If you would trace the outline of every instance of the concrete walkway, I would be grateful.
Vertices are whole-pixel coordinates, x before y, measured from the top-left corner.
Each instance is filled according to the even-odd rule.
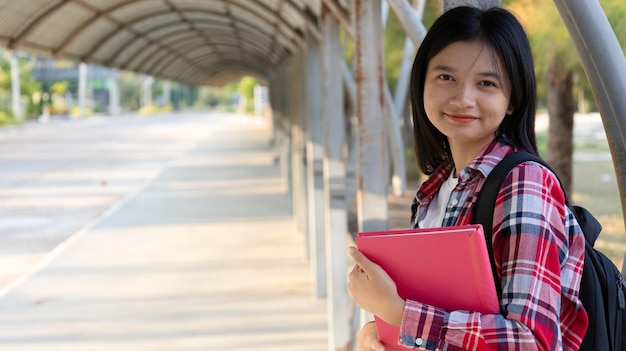
[[[226,351],[263,350],[327,350],[326,301],[312,298],[309,268],[303,255],[304,237],[295,230],[285,185],[273,160],[274,155],[269,145],[270,131],[267,124],[242,120],[205,139],[196,147],[173,161],[150,183],[92,226],[74,235],[48,256],[44,265],[21,284],[8,291],[0,300],[0,350],[5,351],[135,351],[222,350]]]

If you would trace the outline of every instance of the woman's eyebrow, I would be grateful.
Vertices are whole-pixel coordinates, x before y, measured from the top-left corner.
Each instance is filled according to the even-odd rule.
[[[445,65],[441,64],[439,65],[435,65],[437,66],[432,67],[432,70],[444,71],[447,72],[456,72],[456,70],[450,66]]]
[[[480,72],[479,71],[478,76],[486,78],[490,78],[494,79],[499,82],[501,82],[501,76],[495,71],[486,71],[484,72]],[[431,70],[436,71],[440,71],[453,73],[458,71],[456,69],[450,66],[443,64],[439,64],[431,68]]]
[[[480,72],[478,75],[482,77],[488,78],[492,78],[498,81],[499,82],[501,81],[501,77],[500,76],[497,72],[493,71],[488,71],[486,72]]]

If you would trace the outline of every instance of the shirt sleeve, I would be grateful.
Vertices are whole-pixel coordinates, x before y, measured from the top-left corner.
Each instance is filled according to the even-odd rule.
[[[550,171],[535,163],[526,163],[515,168],[507,177],[497,199],[494,211],[493,244],[496,266],[502,286],[501,307],[506,314],[484,314],[468,311],[448,311],[416,301],[407,301],[402,320],[399,343],[411,348],[431,350],[561,350],[570,348],[563,347],[561,315],[576,316],[582,309],[577,293],[582,270],[584,243],[581,232],[577,232],[575,238],[576,251],[569,252],[571,236],[567,228],[567,212],[564,196],[558,181]]]

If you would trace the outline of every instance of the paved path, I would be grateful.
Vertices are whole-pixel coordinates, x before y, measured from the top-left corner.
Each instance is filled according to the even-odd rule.
[[[115,123],[125,123],[137,136],[137,144],[133,146],[131,137],[119,150],[107,149],[110,153],[100,153],[99,167],[118,153],[129,156],[124,166],[111,160],[111,167],[94,170],[103,176],[114,170],[121,171],[106,179],[77,172],[85,189],[100,181],[119,191],[101,194],[103,199],[68,226],[73,228],[82,223],[77,233],[69,236],[50,254],[42,247],[43,262],[37,270],[4,291],[0,301],[0,351],[83,351],[100,350],[133,351],[216,350],[233,351],[256,350],[327,350],[326,302],[312,298],[308,264],[302,256],[304,239],[295,232],[285,185],[281,180],[270,149],[268,125],[237,117],[180,116],[154,117],[147,135],[140,118],[92,123],[103,134]],[[4,223],[4,228],[13,228],[14,240],[19,240],[28,216],[23,214],[19,223]],[[45,215],[35,216],[41,228],[52,225],[54,208],[50,203]],[[84,148],[86,165],[94,163],[88,139],[73,146]],[[4,184],[2,190],[23,194],[25,189]],[[0,207],[0,220],[8,218],[7,208]],[[73,207],[81,207],[74,190]],[[54,181],[54,173],[47,169],[48,181]],[[42,141],[54,138],[42,131]],[[44,188],[49,196],[55,198],[53,189]],[[111,134],[111,143],[123,136]],[[124,177],[122,170],[135,169]],[[2,176],[4,182],[19,181]],[[21,203],[16,194],[10,201]]]

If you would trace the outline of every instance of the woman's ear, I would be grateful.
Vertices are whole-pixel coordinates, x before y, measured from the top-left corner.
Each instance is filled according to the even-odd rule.
[[[509,107],[506,112],[507,115],[511,115],[514,111],[514,106],[509,106]]]

